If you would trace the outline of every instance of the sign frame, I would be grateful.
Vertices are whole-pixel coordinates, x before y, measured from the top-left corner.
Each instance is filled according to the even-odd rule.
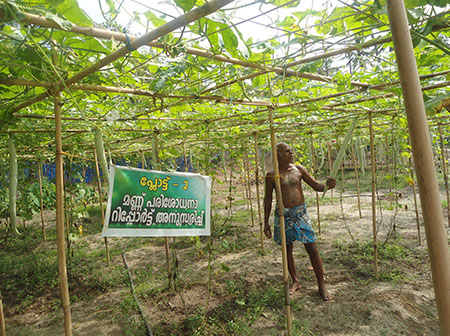
[[[210,236],[211,184],[211,177],[195,173],[169,172],[136,168],[114,165],[110,165],[108,202],[102,234],[103,237],[169,237],[192,236]],[[117,195],[113,196],[116,178],[120,174],[140,175],[140,180],[133,180],[134,186],[123,186],[127,194],[122,193],[122,203],[132,204],[123,200],[129,195],[128,201],[133,197],[139,201],[137,207],[139,211],[143,208],[148,209],[148,213],[152,212],[152,219],[132,223],[131,218],[132,208],[117,210],[119,206],[112,210],[113,202],[118,203]],[[171,218],[189,218],[189,223],[182,223],[178,220],[180,227],[173,227],[176,223],[147,224],[161,213],[161,209],[170,209],[183,203],[191,205],[186,211],[172,209]],[[167,188],[171,187],[185,189],[179,193],[191,198],[177,198],[164,196],[166,192],[173,195]],[[126,223],[112,223],[112,217],[124,219],[123,214],[131,220]],[[193,204],[201,205],[202,209],[198,212],[193,208]],[[172,182],[181,180],[185,182],[184,187]],[[194,185],[194,190],[189,193],[189,185]],[[167,212],[158,218],[168,218]],[[156,205],[165,205],[168,207],[153,207]],[[140,211],[137,218],[143,218]],[[116,193],[119,188],[116,184]],[[165,186],[166,191],[161,189]],[[162,181],[166,181],[163,186]],[[167,227],[157,227],[158,225]]]

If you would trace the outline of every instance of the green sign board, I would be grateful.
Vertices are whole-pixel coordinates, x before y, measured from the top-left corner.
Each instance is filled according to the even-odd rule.
[[[110,169],[108,206],[102,236],[106,237],[115,236],[193,236],[210,235],[210,216],[211,178],[200,174],[154,171],[110,165]]]

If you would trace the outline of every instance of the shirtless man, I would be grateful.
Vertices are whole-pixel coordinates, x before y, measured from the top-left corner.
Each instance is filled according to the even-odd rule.
[[[293,282],[290,292],[292,294],[301,288],[300,284],[297,277],[293,255],[293,241],[298,240],[304,243],[305,248],[310,258],[318,282],[319,293],[325,301],[331,300],[333,298],[326,288],[324,282],[324,275],[322,261],[315,242],[317,239],[311,225],[311,221],[307,212],[302,186],[302,180],[304,181],[316,191],[323,191],[325,186],[315,181],[303,166],[294,164],[293,150],[285,143],[280,143],[276,145],[277,150],[282,198],[285,209],[284,211],[287,251],[287,257],[288,269]],[[273,191],[275,187],[274,171],[269,171],[266,176],[265,180],[264,211],[264,233],[270,239],[272,236],[269,220],[272,204]],[[278,208],[275,212],[274,240],[281,245],[280,226],[279,221]],[[326,184],[330,189],[335,187],[336,180],[332,178],[328,178]]]

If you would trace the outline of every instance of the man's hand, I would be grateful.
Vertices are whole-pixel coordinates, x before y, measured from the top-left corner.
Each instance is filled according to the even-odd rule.
[[[265,225],[264,230],[264,232],[267,238],[270,238],[268,239],[272,238],[271,229],[269,225]]]
[[[334,178],[328,177],[327,178],[326,184],[329,189],[333,189],[336,185],[336,180]]]

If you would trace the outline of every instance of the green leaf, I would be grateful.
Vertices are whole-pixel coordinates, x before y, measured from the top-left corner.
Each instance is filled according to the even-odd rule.
[[[196,0],[175,0],[176,5],[181,8],[186,12],[191,10],[194,6],[196,2]]]
[[[154,27],[158,27],[163,25],[167,22],[166,21],[162,19],[157,16],[152,12],[151,11],[147,11],[145,14],[146,18],[152,23]]]
[[[306,17],[310,15],[313,16],[319,14],[319,12],[311,9],[308,10],[299,12],[293,12],[292,14],[296,16],[297,17],[299,22],[300,22]]]
[[[226,272],[229,272],[230,271],[230,267],[227,265],[223,263],[220,264],[222,270]]]
[[[292,1],[290,0],[268,0],[267,3],[272,4],[275,6],[282,6],[285,8],[292,7],[296,7],[299,5],[299,1],[295,1],[291,2]],[[285,4],[289,3],[290,1],[291,3],[287,5],[285,5]],[[284,4],[285,6],[283,6]]]
[[[58,14],[62,15],[68,20],[73,23],[80,25],[89,26],[93,26],[91,21],[78,6],[78,2],[75,0],[65,0],[59,4],[56,8]]]
[[[425,103],[425,107],[427,114],[431,114],[440,113],[444,108],[446,109],[450,109],[450,93],[447,93],[447,94],[436,97],[430,100]]]
[[[62,29],[68,31],[72,28],[72,24],[71,22],[60,17],[52,13],[47,13],[46,16],[47,19],[52,21],[56,23]]]
[[[245,299],[243,298],[239,298],[235,300],[235,303],[239,305],[240,306],[245,306]]]

